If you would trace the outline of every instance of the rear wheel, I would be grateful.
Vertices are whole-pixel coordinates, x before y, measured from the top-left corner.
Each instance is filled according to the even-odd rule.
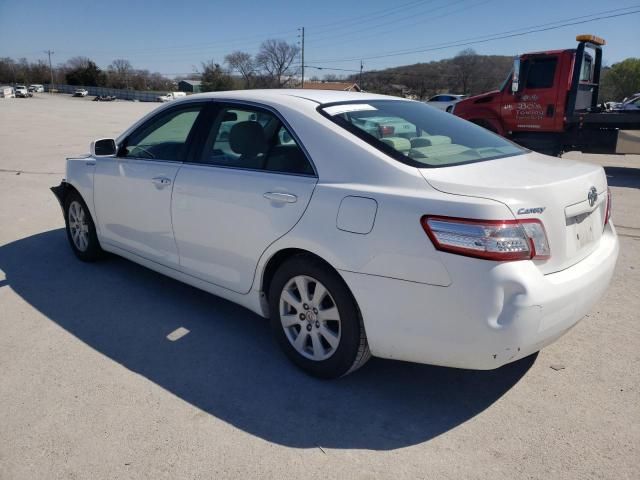
[[[95,226],[88,209],[84,201],[79,194],[75,192],[70,192],[65,199],[65,220],[67,236],[72,249],[77,257],[81,260],[89,262],[94,261],[102,257],[104,253],[99,244],[97,237]]]
[[[335,378],[353,372],[371,358],[361,317],[355,301],[346,285],[337,273],[316,258],[305,255],[299,255],[288,260],[277,270],[271,282],[269,297],[271,325],[274,334],[279,344],[291,361],[308,373],[321,378]]]

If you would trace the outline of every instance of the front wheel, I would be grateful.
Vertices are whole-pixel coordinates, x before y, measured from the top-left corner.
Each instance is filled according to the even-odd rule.
[[[85,202],[79,194],[75,192],[71,192],[67,196],[64,203],[65,221],[67,236],[71,247],[75,254],[80,260],[88,262],[98,260],[104,253],[100,246],[97,236],[95,226]]]
[[[292,362],[311,375],[322,378],[335,378],[348,374],[362,366],[370,358],[370,354],[360,313],[354,299],[345,283],[337,273],[316,258],[305,255],[299,255],[287,260],[277,271],[272,280],[269,295],[271,326],[278,343]]]

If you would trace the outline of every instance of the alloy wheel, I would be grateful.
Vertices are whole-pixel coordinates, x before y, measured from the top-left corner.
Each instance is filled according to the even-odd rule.
[[[279,309],[281,325],[289,342],[299,354],[311,360],[318,361],[326,360],[334,354],[339,345],[341,336],[341,324],[340,315],[335,301],[325,286],[315,278],[308,276],[300,275],[292,278],[285,284],[280,296]]]
[[[87,217],[83,207],[79,202],[74,200],[69,204],[68,217],[69,228],[74,245],[79,251],[84,252],[86,251],[89,245],[89,226],[87,222]]]

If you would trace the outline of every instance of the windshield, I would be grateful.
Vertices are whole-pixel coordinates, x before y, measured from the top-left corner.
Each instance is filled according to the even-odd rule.
[[[390,156],[404,163],[418,167],[439,167],[487,160],[526,153],[526,150],[485,129],[447,113],[437,110],[422,103],[398,100],[376,100],[367,102],[342,102],[320,106],[319,111],[336,123]]]

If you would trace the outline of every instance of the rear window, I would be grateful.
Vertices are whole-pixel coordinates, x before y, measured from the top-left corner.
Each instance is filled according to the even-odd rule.
[[[525,153],[526,150],[483,128],[449,114],[430,107],[422,103],[398,100],[376,100],[367,102],[343,102],[323,105],[319,107],[319,111],[339,125],[383,152],[404,163],[418,167],[441,167],[506,157]]]

